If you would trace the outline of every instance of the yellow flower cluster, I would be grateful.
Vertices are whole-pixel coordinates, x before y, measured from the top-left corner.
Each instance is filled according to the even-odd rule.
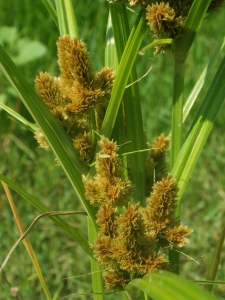
[[[156,39],[172,38],[173,39],[178,37],[181,35],[186,19],[194,0],[165,0],[159,1],[155,0],[107,0],[111,3],[127,3],[132,6],[134,5],[138,5],[146,9],[146,18],[151,31],[153,35]],[[225,0],[212,0],[206,13],[210,13],[219,9],[224,4]],[[156,47],[156,54],[163,51],[170,50],[172,45],[160,45]]]
[[[93,155],[92,134],[89,115],[91,110],[96,109],[96,123],[99,124],[104,116],[97,113],[104,108],[107,103],[115,77],[114,71],[107,67],[92,75],[92,67],[89,56],[84,43],[76,38],[72,38],[68,35],[59,38],[57,43],[58,51],[58,60],[60,71],[60,77],[56,78],[47,73],[42,72],[36,77],[35,84],[37,92],[54,116],[58,119],[65,131],[72,138],[74,147],[79,153],[82,160],[88,164],[91,160]],[[39,130],[34,134],[41,147],[51,150],[41,131]]]
[[[168,264],[165,255],[159,251],[160,247],[181,247],[188,241],[186,237],[191,231],[182,225],[174,216],[176,208],[176,200],[178,189],[174,179],[169,175],[158,182],[153,186],[153,190],[150,196],[147,200],[147,206],[144,208],[138,204],[134,205],[131,202],[133,188],[129,179],[124,178],[122,170],[122,163],[117,152],[118,149],[117,144],[103,137],[99,143],[101,150],[97,155],[96,162],[96,175],[90,180],[85,179],[84,184],[86,192],[86,196],[92,204],[99,207],[97,215],[97,222],[99,229],[98,237],[93,246],[95,259],[106,269],[104,276],[106,287],[107,289],[122,290],[131,279],[141,277],[145,274],[154,270],[166,268]],[[155,140],[156,145],[168,143],[164,136],[162,136]],[[155,148],[154,156],[161,155],[159,149]]]

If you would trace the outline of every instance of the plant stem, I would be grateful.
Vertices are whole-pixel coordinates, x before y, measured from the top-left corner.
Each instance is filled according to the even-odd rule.
[[[144,147],[143,124],[142,117],[138,87],[137,82],[129,88],[124,90],[123,98],[125,122],[126,126],[126,140],[130,142],[126,146],[128,152],[131,152],[143,149]],[[115,39],[118,61],[121,61],[122,55],[126,52],[125,47],[130,34],[129,25],[126,8],[124,4],[116,6],[114,5],[110,5],[110,10],[112,18],[113,31]],[[130,176],[135,187],[134,198],[136,202],[140,202],[144,207],[145,199],[145,183],[146,179],[145,168],[145,153],[136,152],[131,156],[129,158]],[[133,66],[130,75],[129,82],[135,82],[137,78],[135,66]],[[117,126],[121,135],[121,129],[124,128],[124,124],[117,124],[118,120],[122,120],[117,118],[114,126],[114,130]],[[134,51],[132,59],[136,57],[136,53]],[[142,34],[144,33],[145,29],[142,29]],[[137,37],[141,37],[140,33]]]
[[[185,61],[185,57],[178,55],[179,56],[173,55],[174,63],[174,79],[173,84],[174,88],[173,93],[172,116],[171,144],[171,171],[176,161],[182,146],[182,134],[183,112],[183,95],[184,81]],[[175,266],[175,273],[179,274],[179,253],[173,249],[169,251],[169,260],[171,264]],[[176,212],[176,217],[180,217],[180,204],[178,204]]]
[[[90,256],[91,265],[92,279],[92,287],[94,295],[94,300],[103,300],[104,298],[103,284],[101,268],[98,262]],[[90,217],[87,218],[88,228],[88,236],[90,245],[93,244],[97,237],[97,232],[93,223],[93,222]]]
[[[175,58],[174,61],[174,82],[173,80],[174,88],[173,95],[172,116],[172,121],[171,142],[171,170],[175,163],[178,155],[180,151],[182,144],[182,132],[183,110],[183,98],[184,76],[184,62],[180,61]]]

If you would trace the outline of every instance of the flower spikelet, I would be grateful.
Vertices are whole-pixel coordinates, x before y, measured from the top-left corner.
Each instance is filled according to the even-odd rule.
[[[110,236],[111,238],[115,237],[116,233],[116,227],[117,213],[117,208],[113,207],[109,204],[108,203],[103,205],[102,205],[97,214],[97,220],[96,222],[99,227],[100,233],[106,236]]]
[[[184,246],[185,244],[189,242],[189,240],[185,237],[190,234],[191,234],[193,230],[192,229],[188,229],[187,226],[183,226],[181,223],[180,225],[169,228],[166,233],[166,240],[168,241],[169,245],[170,246],[174,246],[180,248]]]
[[[130,198],[133,192],[132,184],[129,179],[123,178],[122,169],[122,164],[119,157],[117,153],[117,148],[116,143],[110,141],[106,138],[102,137],[99,144],[102,149],[96,156],[96,169],[97,175],[91,180],[84,180],[84,183],[86,192],[86,196],[90,201],[93,205],[100,205],[104,203],[110,203],[113,205],[124,205]]]
[[[142,212],[139,206],[139,204],[133,205],[129,203],[127,207],[118,219],[118,228],[117,232],[118,236],[114,245],[113,255],[117,260],[120,266],[120,268],[134,274],[143,274],[151,270],[156,270],[160,265],[166,261],[163,255],[157,255],[155,251],[156,241],[154,233],[152,231],[152,235],[147,235],[142,215]]]
[[[145,211],[146,214],[147,224],[152,227],[149,228],[154,230],[157,234],[161,232],[170,222],[174,222],[174,215],[176,207],[176,199],[178,191],[178,188],[175,182],[175,179],[169,174],[167,177],[158,182],[154,185],[152,194],[148,200],[148,204]]]
[[[120,242],[124,244],[128,252],[129,251],[134,250],[134,252],[138,249],[142,248],[143,247],[148,247],[148,245],[146,245],[145,228],[141,213],[139,209],[140,208],[139,204],[133,205],[130,203],[128,203],[128,206],[121,215],[118,220],[118,233]]]
[[[80,157],[84,162],[88,163],[91,161],[93,152],[92,139],[92,137],[91,132],[85,132],[77,135],[75,139],[73,141],[74,148],[79,152],[80,156]]]
[[[93,81],[93,86],[96,88],[100,88],[106,94],[110,94],[112,86],[114,82],[115,77],[115,73],[113,69],[114,68],[104,67],[101,71],[95,74]]]
[[[112,257],[112,246],[113,240],[110,236],[106,236],[100,233],[97,238],[93,246],[92,246],[94,254],[94,256],[101,264],[104,268],[112,269],[116,268],[117,270],[118,266],[117,261],[113,258]]]
[[[185,18],[181,16],[177,16],[175,11],[172,6],[170,8],[169,3],[159,2],[161,3],[156,2],[156,4],[153,4],[147,7],[147,12],[146,17],[151,30],[157,39],[158,38],[173,38],[180,34],[181,31],[183,27],[185,20]]]
[[[42,72],[36,77],[35,82],[35,86],[37,91],[39,95],[43,101],[48,107],[50,110],[58,106],[64,106],[65,102],[65,101],[62,95],[59,90],[58,84],[58,80],[57,79],[52,77],[46,72],[44,73]]]
[[[157,3],[147,6],[146,11],[147,11],[146,16],[147,20],[153,35],[156,39],[169,38],[175,38],[180,35],[184,25],[186,18],[186,17],[181,15],[177,15],[177,14],[174,8],[169,5],[169,3],[161,2],[160,3],[156,2]],[[171,48],[169,45],[161,45],[156,47],[156,54],[162,51],[167,50]]]
[[[130,276],[128,272],[120,270],[115,272],[111,271],[104,273],[104,277],[105,283],[107,289],[118,290],[123,290],[130,280]]]
[[[90,87],[85,87],[79,84],[74,84],[67,92],[67,97],[72,101],[66,106],[66,110],[68,114],[73,114],[80,115],[87,114],[94,105],[99,102],[101,98],[105,95],[105,93],[99,89],[93,89]]]
[[[99,145],[101,148],[100,152],[97,155],[96,160],[96,169],[97,173],[103,177],[105,177],[110,178],[111,176],[118,177],[122,177],[122,164],[118,154],[117,155],[118,148],[116,143],[112,141],[109,141],[107,138],[103,137],[102,138],[99,142]]]
[[[41,147],[48,151],[51,151],[51,148],[48,142],[40,129],[38,129],[37,131],[36,129],[34,136],[38,143],[39,143],[40,147]]]
[[[151,156],[154,162],[155,180],[156,182],[160,180],[164,177],[166,176],[167,171],[166,156],[166,152],[168,148],[169,144],[169,138],[164,136],[162,133],[161,135],[154,140],[152,145],[151,146]]]
[[[65,97],[68,98],[68,104],[66,107],[67,114],[72,114],[81,115],[88,114],[95,105],[104,103],[108,98],[115,78],[115,74],[112,68],[104,68],[96,74],[92,74],[92,67],[89,56],[84,43],[67,35],[63,37],[60,37],[57,43],[58,49],[58,59],[61,75],[60,90]]]
[[[163,247],[169,246],[171,247],[173,246],[180,247],[189,241],[185,238],[193,231],[180,224],[179,219],[175,217],[176,203],[176,199],[178,191],[178,186],[177,186],[174,178],[169,174],[167,177],[158,182],[154,185],[152,194],[148,200],[148,206],[142,211],[145,217],[145,221],[146,227],[148,231],[154,230],[160,245]]]
[[[86,193],[86,196],[90,201],[93,205],[98,205],[98,206],[104,203],[111,203],[111,205],[123,205],[127,203],[127,202],[130,198],[132,194],[133,190],[131,183],[128,179],[123,179],[115,177],[108,178],[104,177],[99,176],[101,175],[96,175],[93,179],[88,181],[84,180],[85,189]]]
[[[92,67],[89,56],[88,52],[87,52],[85,44],[81,41],[75,38],[71,38],[68,34],[64,36],[59,38],[57,43],[58,51],[58,61],[63,82],[69,87],[75,83],[73,82],[78,82],[84,85],[89,85],[92,80]]]

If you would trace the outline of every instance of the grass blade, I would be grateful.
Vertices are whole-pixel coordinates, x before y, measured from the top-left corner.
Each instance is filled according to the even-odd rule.
[[[48,300],[52,300],[51,294],[50,293],[45,282],[43,275],[36,256],[32,246],[28,237],[25,237],[23,241],[25,247],[31,259],[37,274],[42,287],[46,297]],[[2,183],[3,187],[7,196],[11,209],[13,213],[16,224],[20,235],[23,235],[25,231],[23,227],[22,222],[20,218],[14,202],[10,192],[7,186],[3,181]],[[1,270],[3,268],[0,268],[0,272]]]
[[[95,218],[95,210],[85,198],[84,193],[84,189],[82,181],[81,174],[87,174],[89,167],[80,160],[78,154],[73,147],[72,142],[64,131],[59,123],[49,111],[45,105],[29,84],[1,46],[0,47],[0,67],[7,78],[12,85],[17,91],[21,99],[44,134],[56,156],[57,156],[75,191],[77,198],[81,201],[90,217],[94,220]]]
[[[94,295],[94,300],[102,300],[104,299],[103,280],[102,276],[101,267],[97,261],[91,257],[91,261],[92,281],[92,287]],[[94,226],[93,225],[92,221],[88,216],[88,221],[87,219],[88,225],[88,233],[89,243],[92,244],[93,244],[97,237],[97,232]]]
[[[31,131],[35,132],[38,128],[35,124],[32,123],[27,120],[22,116],[16,112],[15,111],[4,104],[2,103],[0,103],[0,107],[3,109],[15,119],[19,120],[20,122],[24,124],[28,127],[29,127]]]
[[[78,37],[78,32],[77,23],[75,17],[75,15],[73,9],[72,1],[70,0],[55,0],[58,18],[58,19],[60,34],[62,36],[66,34],[68,34],[72,37]]]
[[[185,23],[185,28],[188,28],[197,32],[198,31],[200,27],[206,12],[210,4],[211,0],[203,0],[205,1],[199,0],[195,0],[190,10]]]
[[[173,273],[165,271],[157,271],[146,275],[141,279],[135,279],[130,282],[128,286],[132,285],[143,291],[148,295],[156,300],[175,300],[173,299],[180,300],[216,300],[217,298],[196,286],[194,283],[186,280]]]
[[[225,37],[223,41],[221,44],[218,48],[213,55],[210,60],[205,67],[199,78],[188,97],[188,98],[184,105],[183,110],[183,123],[187,117],[197,98],[201,90],[205,83],[205,80],[212,67],[218,56],[223,50],[225,45]]]
[[[186,140],[181,150],[177,160],[172,170],[172,174],[177,180],[180,189],[179,194],[178,201],[180,200],[187,185],[189,179],[200,154],[203,147],[211,130],[218,113],[221,108],[225,98],[225,57],[224,57],[211,84],[200,108],[193,123],[192,127]]]
[[[111,136],[112,131],[116,118],[122,98],[124,90],[126,85],[133,65],[142,40],[147,27],[145,19],[144,11],[142,10],[139,15],[137,22],[132,30],[121,60],[113,88],[112,90],[111,97],[102,126],[101,134],[107,137]]]
[[[224,227],[221,234],[221,235],[219,239],[214,253],[208,269],[207,275],[206,277],[207,281],[211,281],[215,280],[218,268],[220,261],[223,248],[223,246],[225,238],[225,225]],[[212,291],[213,287],[213,285],[206,285],[205,288],[206,290],[211,291]]]
[[[73,239],[78,242],[79,245],[91,256],[93,256],[93,252],[88,243],[78,231],[77,231],[73,228],[66,222],[59,217],[57,216],[51,216],[53,217],[48,217],[50,218],[64,231]],[[51,210],[34,197],[28,193],[23,189],[20,187],[15,183],[0,173],[0,180],[4,182],[11,188],[32,205],[37,208],[40,212],[45,213],[51,212]]]
[[[42,0],[42,1],[49,13],[57,27],[57,28],[59,27],[57,14],[55,9],[53,5],[50,0]]]
[[[124,128],[124,123],[123,118],[118,116],[116,123],[115,121],[123,96],[126,130],[126,140],[132,142],[127,145],[128,152],[132,152],[143,149],[144,147],[143,124],[139,96],[138,86],[136,83],[124,91],[128,77],[130,82],[135,82],[137,78],[135,68],[133,64],[135,59],[146,28],[144,23],[142,24],[143,19],[141,16],[142,10],[137,20],[137,24],[130,33],[127,14],[125,4],[119,5],[110,5],[110,10],[112,18],[113,30],[114,34],[118,60],[120,61],[119,67],[113,88],[110,101],[102,127],[101,133],[107,136],[111,135],[111,128],[118,128],[117,132],[121,134],[121,128]],[[134,197],[136,201],[144,204],[145,198],[145,154],[143,153],[135,152],[129,159],[130,172],[132,181],[135,187],[135,192]],[[140,30],[139,35],[134,30]],[[116,124],[120,120],[121,124]],[[121,140],[124,139],[122,135]]]

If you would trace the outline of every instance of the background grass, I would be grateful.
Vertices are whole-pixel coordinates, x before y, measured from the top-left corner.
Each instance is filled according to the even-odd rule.
[[[222,109],[197,165],[182,201],[182,213],[183,223],[194,229],[190,242],[182,251],[198,261],[200,265],[181,255],[181,272],[183,276],[192,279],[205,279],[207,267],[224,223],[223,218],[225,210],[225,181],[224,168],[225,154],[224,125],[225,113]],[[53,155],[38,148],[32,133],[18,123],[12,120],[0,109],[0,137],[1,149],[0,153],[1,171],[24,188],[28,192],[40,199],[53,210],[81,210],[80,204],[76,201],[73,191],[62,170],[56,164]],[[90,276],[71,279],[63,279],[71,276],[84,275],[90,272],[89,261],[85,253],[74,241],[70,240],[49,220],[45,218],[39,221],[30,235],[31,240],[43,271],[48,286],[52,294],[59,292],[61,297],[74,293],[86,293],[91,291]],[[0,26],[15,26],[19,33],[18,38],[27,37],[31,40],[38,40],[46,46],[48,50],[45,56],[20,67],[27,80],[32,84],[35,77],[40,71],[47,71],[53,75],[58,75],[58,69],[55,43],[58,37],[58,31],[41,1],[37,1],[34,8],[32,0],[25,0],[17,1],[9,0],[0,2]],[[143,114],[148,141],[163,132],[167,134],[170,130],[170,126],[172,86],[172,60],[169,54],[165,53],[155,57],[152,50],[137,58],[138,76],[143,76],[153,64],[151,72],[140,83],[140,92],[143,105]],[[98,70],[102,67],[104,59],[105,31],[107,19],[108,5],[106,0],[90,1],[75,0],[74,5],[80,30],[79,34],[86,44],[92,60],[94,70]],[[218,13],[210,15],[204,22],[195,42],[191,49],[186,68],[185,95],[188,95],[204,66],[220,43],[225,32],[223,28],[225,8]],[[22,244],[17,247],[0,278],[0,299],[14,299],[10,294],[9,286],[17,286],[21,288],[17,299],[45,299],[29,258]],[[7,252],[18,238],[18,233],[2,187],[0,185],[0,261],[2,262]],[[16,95],[11,92],[7,82],[0,73],[0,95],[5,94],[7,103],[31,121],[31,118]],[[39,212],[12,192],[13,196],[26,229]],[[65,217],[73,226],[86,235],[86,221],[84,216]],[[184,135],[188,133],[188,129],[206,90],[204,87],[197,103],[185,124]],[[223,253],[217,279],[224,280],[225,274],[224,266],[225,258]],[[215,294],[223,300],[225,296],[225,286],[216,286]],[[90,299],[94,297],[78,295],[66,299]],[[216,69],[216,65],[207,79],[206,89]],[[153,39],[148,31],[145,38],[145,45]],[[14,54],[14,42],[7,46],[10,53]],[[128,12],[132,21],[132,12]],[[115,299],[115,295],[107,298]]]

